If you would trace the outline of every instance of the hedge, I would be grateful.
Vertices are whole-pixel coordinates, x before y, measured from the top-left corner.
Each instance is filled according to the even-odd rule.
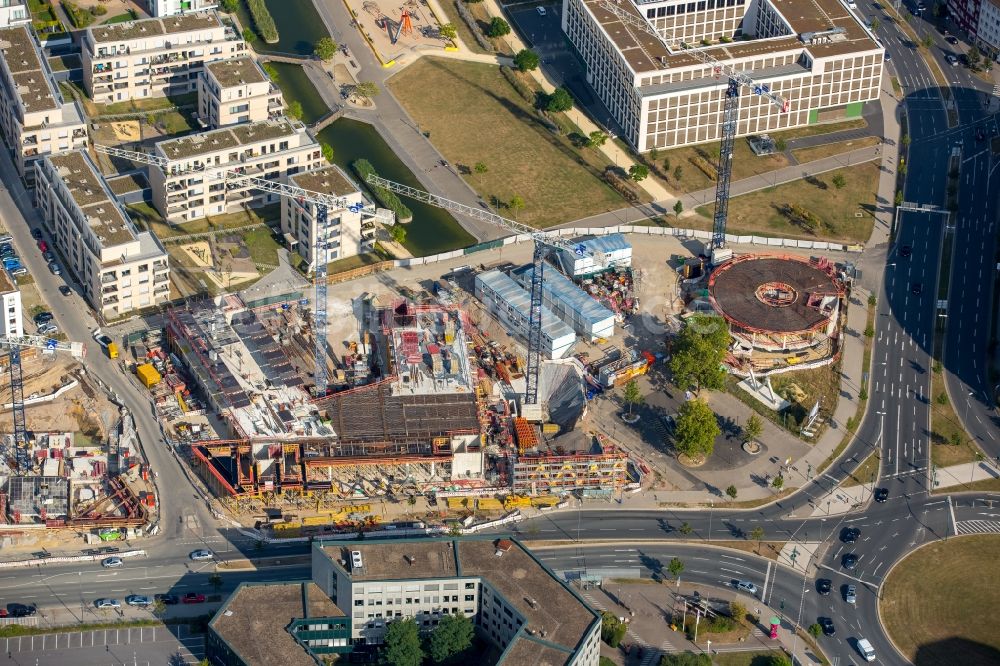
[[[404,222],[412,219],[413,213],[399,198],[396,194],[384,188],[368,184],[367,179],[369,174],[377,174],[373,166],[366,159],[360,159],[351,163],[351,168],[361,181],[365,183],[382,205],[392,211],[396,216],[398,222]]]
[[[276,43],[279,39],[278,32],[274,20],[266,6],[263,0],[246,0],[247,5],[257,30],[263,40],[268,43]]]

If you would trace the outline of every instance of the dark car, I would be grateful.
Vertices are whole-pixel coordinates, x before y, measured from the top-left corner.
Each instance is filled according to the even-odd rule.
[[[204,594],[191,592],[185,594],[182,600],[184,604],[190,604],[201,603],[205,602],[206,598]]]
[[[829,636],[833,636],[837,633],[834,625],[832,619],[827,617],[818,617],[818,622],[822,628],[824,635]]]
[[[33,228],[31,231],[31,235],[33,239],[37,240],[41,240],[42,238],[42,232],[41,230],[37,228]]]
[[[34,616],[37,611],[36,606],[17,603],[11,603],[6,605],[9,616],[17,618]]]
[[[69,286],[65,285],[60,285],[58,288],[60,293],[65,296],[69,296],[72,292],[71,288]]]
[[[33,317],[33,320],[37,326],[52,321],[54,317],[51,312],[44,311],[40,312]]]
[[[155,601],[159,601],[166,605],[175,605],[179,603],[179,598],[177,595],[169,594],[155,594],[154,597]]]
[[[100,548],[100,552],[105,553],[115,553],[120,552],[120,548],[111,546],[108,546]]]
[[[912,252],[912,247],[909,245],[901,245],[899,252],[900,257],[907,257],[911,256]]]
[[[879,503],[883,503],[887,501],[889,494],[888,488],[877,488],[874,493],[874,500]]]
[[[953,45],[957,45],[959,42],[958,38],[954,36],[948,36],[945,38],[947,43]]]
[[[915,295],[920,295],[922,292],[922,283],[916,282],[911,286],[911,292]]]
[[[847,543],[855,543],[858,539],[861,533],[860,529],[852,527],[847,527],[842,530],[841,534],[841,538],[842,542]]]
[[[859,558],[857,554],[853,553],[846,553],[842,558],[842,564],[843,568],[850,571],[855,569],[857,565]]]
[[[832,589],[832,580],[823,578],[822,579],[818,579],[816,584],[818,593],[825,596],[830,594]]]

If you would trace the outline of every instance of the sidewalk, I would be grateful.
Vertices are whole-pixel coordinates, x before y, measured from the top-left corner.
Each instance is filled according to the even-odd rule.
[[[1000,472],[990,460],[981,462],[972,462],[936,469],[936,478],[935,489],[951,488],[985,480],[1000,479]]]

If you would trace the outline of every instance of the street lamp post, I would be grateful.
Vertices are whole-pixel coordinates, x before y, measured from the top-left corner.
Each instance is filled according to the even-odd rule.
[[[710,522],[707,539],[710,543],[711,539],[712,523],[713,513],[712,508],[713,510],[714,504],[710,499],[710,515],[709,513]]]

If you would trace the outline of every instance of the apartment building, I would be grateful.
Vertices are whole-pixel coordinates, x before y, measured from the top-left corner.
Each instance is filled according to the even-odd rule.
[[[31,20],[31,14],[26,4],[25,0],[0,0],[0,28],[5,28],[13,26],[30,24]]]
[[[623,131],[622,136],[639,151],[701,143],[720,139],[720,123],[727,84],[726,76],[679,45],[683,41],[719,61],[748,74],[790,103],[785,112],[765,97],[741,91],[738,133],[743,136],[806,125],[831,116],[852,117],[861,115],[863,103],[878,99],[885,51],[870,30],[839,0],[659,0],[651,2],[624,0],[615,6],[632,17],[625,21],[605,7],[603,0],[563,0],[562,28],[583,58],[590,82]],[[670,46],[633,24],[637,21],[649,24]]]
[[[213,0],[148,0],[147,4],[149,13],[155,17],[163,17],[199,11],[215,9],[219,4]]]
[[[113,319],[134,310],[163,303],[169,299],[169,265],[167,252],[151,232],[138,232],[85,150],[79,150],[47,156],[35,163],[36,179],[35,202],[63,265],[75,275],[91,305],[104,319]]]
[[[986,57],[996,60],[1000,55],[1000,0],[948,0],[947,6],[951,17],[960,28],[967,33],[970,41],[977,46]]]
[[[233,26],[223,22],[216,11],[201,11],[162,18],[154,18],[88,28],[82,41],[82,65],[85,90],[95,102],[103,103],[195,92],[205,63],[239,57],[247,52],[247,46]]]
[[[258,190],[248,181],[225,175],[224,169],[232,169],[240,173],[269,180],[285,182],[288,176],[299,172],[312,170],[325,163],[320,147],[301,122],[283,118],[232,126],[157,143],[154,152],[163,162],[161,166],[150,166],[149,177],[154,205],[167,220],[179,223],[232,211],[246,205],[255,206],[277,202],[279,195]]]
[[[20,293],[19,289],[6,271],[0,271],[0,307],[2,307],[2,317],[0,317],[0,337],[20,337],[24,335],[22,309]]]
[[[356,541],[317,541],[311,546],[312,580],[277,583],[244,583],[228,598],[207,626],[206,656],[211,663],[232,666],[311,666],[331,655],[355,652],[371,657],[371,648],[382,644],[389,623],[413,618],[422,634],[432,633],[443,617],[457,615],[469,618],[482,636],[496,647],[500,657],[489,662],[504,666],[531,664],[559,664],[567,666],[597,666],[600,658],[600,616],[516,540],[477,537],[443,538],[419,537]]]
[[[88,138],[84,114],[75,101],[66,102],[63,98],[31,27],[26,25],[0,29],[0,129],[20,176],[30,184],[33,177],[31,162],[46,154],[86,147]]]
[[[198,112],[201,120],[208,128],[217,128],[234,124],[260,121],[280,117],[285,103],[280,88],[273,83],[258,63],[248,55],[232,59],[212,62],[205,65],[203,74],[198,81]]]
[[[321,233],[318,207],[309,201],[302,201],[289,197],[283,197],[281,201],[281,230],[290,247],[307,261],[310,271],[314,269],[316,260],[315,251],[317,237],[326,243],[328,262],[368,252],[374,247],[377,223],[370,219],[362,219],[361,206],[368,203],[358,187],[336,166],[326,166],[316,170],[290,175],[288,183],[310,191],[347,198],[348,207],[334,210],[328,208],[326,222],[322,225],[326,230],[325,234]]]

